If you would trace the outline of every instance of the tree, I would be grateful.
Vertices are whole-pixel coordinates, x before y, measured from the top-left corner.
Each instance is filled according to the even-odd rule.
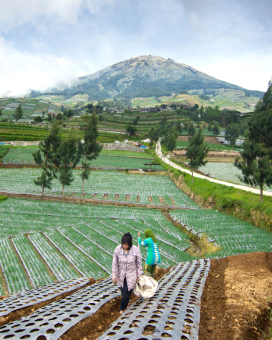
[[[194,135],[196,131],[194,127],[193,123],[190,123],[190,124],[188,128],[188,134],[192,136]]]
[[[136,131],[137,131],[137,127],[133,125],[130,124],[132,123],[127,123],[125,127],[127,133],[131,135],[135,135]]]
[[[51,122],[52,121],[52,117],[51,114],[48,113],[47,120],[48,118],[48,122]]]
[[[41,116],[36,116],[34,119],[35,122],[43,122],[43,120]]]
[[[185,122],[183,128],[184,131],[187,131],[188,129],[188,124],[189,123]]]
[[[193,181],[193,169],[197,169],[202,165],[204,165],[208,162],[204,160],[207,155],[209,151],[209,147],[204,142],[204,136],[202,136],[202,129],[200,128],[197,133],[196,133],[192,136],[189,139],[189,144],[186,151],[186,158],[189,159],[189,165],[192,169],[192,183]]]
[[[178,133],[182,133],[183,130],[182,127],[180,119],[177,119],[179,120],[175,123],[177,124],[175,125],[178,132]]]
[[[209,123],[207,128],[209,132],[211,132],[213,128],[212,125],[212,123]]]
[[[21,104],[18,104],[20,105],[16,108],[15,113],[15,118],[16,122],[20,119],[22,118],[23,114],[23,112]]]
[[[240,134],[240,128],[238,124],[236,123],[232,123],[228,125],[225,131],[225,139],[229,141],[231,146],[233,147],[235,145],[236,141]]]
[[[243,182],[252,186],[260,185],[260,202],[263,203],[263,191],[264,185],[270,186],[272,183],[272,161],[270,155],[271,151],[265,147],[263,143],[257,143],[254,141],[246,140],[243,145],[243,149],[240,153],[241,157],[239,155],[235,160],[235,166],[242,171],[243,177],[239,176],[239,177]],[[272,114],[271,117],[272,120]]]
[[[81,197],[83,201],[84,187],[84,180],[86,180],[89,178],[90,170],[90,161],[97,158],[97,157],[102,150],[103,146],[103,145],[98,143],[97,140],[98,136],[97,123],[97,118],[95,114],[93,113],[90,120],[86,125],[84,129],[84,134],[83,141],[80,152],[81,152],[83,157],[82,166],[82,171],[81,175],[82,181],[82,193]]]
[[[171,152],[176,148],[176,138],[175,133],[172,133],[169,139],[167,146],[168,151],[172,151]]]
[[[67,140],[62,141],[61,145],[59,146],[58,153],[60,159],[59,164],[59,180],[62,185],[63,189],[63,198],[64,196],[64,190],[65,186],[69,186],[74,180],[72,169],[74,169],[80,161],[82,149],[81,142],[76,138],[75,138],[70,134]]]
[[[217,122],[216,123],[215,121],[214,126],[212,130],[212,133],[217,136],[219,135],[220,131],[219,126]]]
[[[254,113],[249,123],[249,133],[243,145],[243,149],[240,153],[240,156],[235,159],[235,166],[242,171],[243,177],[239,178],[252,186],[260,185],[260,200],[263,204],[263,191],[264,185],[270,186],[272,183],[272,108],[272,84],[270,81],[268,89],[262,100],[259,101],[255,108]]]
[[[64,113],[64,114],[68,119],[68,121],[70,117],[71,118],[72,117],[74,113],[72,109],[67,109],[69,110],[65,110]]]
[[[35,163],[42,168],[42,173],[34,182],[37,186],[41,186],[42,190],[42,197],[44,194],[44,189],[46,188],[51,189],[51,183],[53,178],[57,178],[57,168],[55,168],[59,165],[58,150],[61,143],[60,138],[59,129],[59,125],[56,121],[53,126],[50,134],[45,137],[45,140],[39,143],[39,149],[33,155]]]
[[[2,114],[2,109],[0,109],[0,117]]]
[[[59,112],[56,117],[56,120],[60,120],[59,121],[63,120],[63,115]]]
[[[140,121],[140,116],[138,115],[133,121],[133,125],[137,126],[139,119]]]
[[[150,141],[149,146],[151,147],[155,141],[155,144],[158,140],[159,133],[158,129],[156,129],[153,127],[152,127],[149,132],[148,134]]]

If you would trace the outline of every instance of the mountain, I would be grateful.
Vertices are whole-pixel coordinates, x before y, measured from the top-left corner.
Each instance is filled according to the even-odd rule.
[[[128,59],[107,67],[93,74],[78,78],[72,85],[61,90],[57,89],[52,89],[48,93],[61,94],[69,97],[78,94],[88,94],[90,100],[100,100],[117,97],[124,97],[131,98],[156,96],[154,97],[166,96],[183,91],[198,90],[202,90],[205,92],[220,88],[245,90],[243,88],[217,79],[197,70],[190,66],[179,63],[171,59],[165,59],[159,56],[153,56],[149,55]]]

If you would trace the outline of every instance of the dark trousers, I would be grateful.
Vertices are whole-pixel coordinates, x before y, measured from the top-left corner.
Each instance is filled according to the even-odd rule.
[[[154,278],[155,268],[156,270],[156,263],[155,265],[151,265],[145,264],[144,272],[145,276],[151,277]]]
[[[122,289],[121,287],[121,291],[122,297],[121,302],[120,311],[122,311],[126,309],[129,302],[131,296],[132,290],[128,291],[128,288],[126,278],[124,280],[124,285]]]

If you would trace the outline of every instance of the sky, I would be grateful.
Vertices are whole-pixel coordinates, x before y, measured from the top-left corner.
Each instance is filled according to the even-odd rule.
[[[186,64],[200,71],[217,78],[252,90],[266,91],[272,75],[272,0],[89,0],[1,0],[0,5],[0,96],[20,96],[28,93],[31,89],[43,91],[61,82],[69,82],[79,76],[91,74],[108,66],[123,60],[144,55],[160,56],[166,59],[170,58],[178,62]]]

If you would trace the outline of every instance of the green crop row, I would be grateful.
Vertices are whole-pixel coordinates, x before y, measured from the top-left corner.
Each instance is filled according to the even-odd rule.
[[[224,145],[212,143],[204,143],[211,149],[209,150],[220,151],[228,150],[229,151],[234,149],[232,147],[228,145]],[[176,141],[176,144],[177,148],[181,148],[186,149],[188,147],[189,143],[188,141]],[[242,147],[236,146],[234,147],[236,148],[240,148]]]

